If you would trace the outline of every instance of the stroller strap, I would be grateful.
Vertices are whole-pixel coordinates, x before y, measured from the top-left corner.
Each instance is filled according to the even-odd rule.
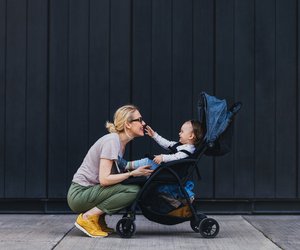
[[[182,152],[189,156],[193,155],[192,154],[192,153],[188,151],[183,149],[181,150],[177,150],[177,147],[183,144],[179,142],[173,145],[174,146],[169,146],[169,150],[171,151],[170,153],[174,154],[178,152]]]

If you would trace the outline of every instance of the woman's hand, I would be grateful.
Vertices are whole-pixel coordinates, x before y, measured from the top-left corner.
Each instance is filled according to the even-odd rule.
[[[151,175],[151,173],[155,170],[151,170],[150,168],[151,166],[149,165],[147,166],[143,166],[136,169],[132,171],[131,170],[131,175],[135,177],[140,176],[147,176]]]
[[[148,136],[153,137],[155,134],[155,132],[148,124],[145,129],[147,135],[150,135]]]

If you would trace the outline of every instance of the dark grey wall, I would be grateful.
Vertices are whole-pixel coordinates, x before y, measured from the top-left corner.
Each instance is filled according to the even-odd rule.
[[[196,116],[197,95],[202,91],[227,99],[229,103],[239,100],[245,105],[235,121],[233,152],[222,158],[203,158],[201,165],[203,180],[197,187],[197,196],[209,199],[299,199],[299,102],[298,98],[299,52],[298,1],[294,0],[91,0],[0,0],[0,198],[64,198],[73,175],[91,144],[105,133],[104,122],[111,119],[116,108],[127,103],[133,103],[140,107],[144,119],[163,136],[177,141],[179,128],[183,121]],[[147,152],[157,153],[160,149],[147,137],[136,139],[128,149],[127,158],[141,157]]]

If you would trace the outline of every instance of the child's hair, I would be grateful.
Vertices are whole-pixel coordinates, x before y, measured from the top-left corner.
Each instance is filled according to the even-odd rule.
[[[192,124],[193,132],[195,136],[194,144],[196,147],[200,146],[200,143],[201,145],[203,139],[204,133],[203,127],[201,122],[197,120],[190,120],[191,124]]]
[[[125,127],[125,122],[130,121],[132,118],[132,114],[139,109],[136,106],[132,105],[124,105],[117,110],[114,115],[114,122],[112,123],[107,121],[106,123],[106,127],[110,133],[119,133],[124,131]]]

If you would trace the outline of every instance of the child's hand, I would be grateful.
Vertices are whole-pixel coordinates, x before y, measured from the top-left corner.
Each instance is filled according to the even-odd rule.
[[[146,134],[150,136],[151,137],[153,137],[155,134],[155,132],[148,124],[145,129]]]
[[[164,160],[163,159],[162,155],[156,155],[153,160],[156,164],[162,164],[160,163]]]

